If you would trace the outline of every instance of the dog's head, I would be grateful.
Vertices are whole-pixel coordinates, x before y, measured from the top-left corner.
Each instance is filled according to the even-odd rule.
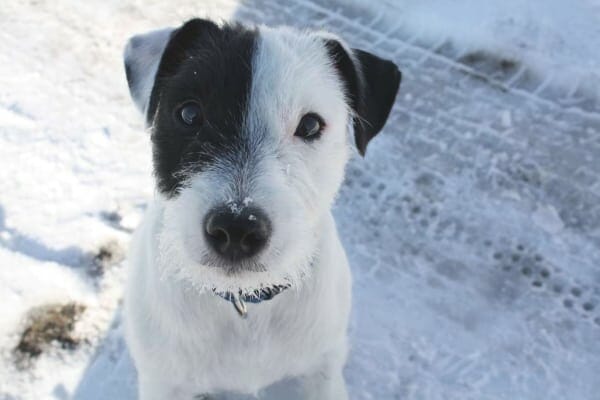
[[[219,26],[207,20],[193,19],[179,28],[156,31],[133,37],[125,49],[125,66],[132,99],[145,116],[153,145],[154,168],[162,213],[159,244],[165,272],[195,285],[220,291],[253,290],[259,287],[295,283],[308,272],[320,235],[320,225],[331,205],[342,181],[344,169],[353,141],[362,155],[368,143],[382,128],[392,107],[402,75],[394,64],[363,51],[348,48],[341,40],[329,34],[263,27],[250,29],[237,25]]]

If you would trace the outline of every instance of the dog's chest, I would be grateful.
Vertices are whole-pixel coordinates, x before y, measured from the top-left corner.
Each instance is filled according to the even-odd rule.
[[[169,358],[185,372],[181,379],[201,387],[209,386],[219,389],[246,391],[257,390],[286,377],[302,374],[315,367],[324,354],[343,337],[346,321],[346,315],[335,316],[325,305],[318,306],[313,299],[302,299],[297,293],[291,292],[280,295],[268,302],[248,305],[248,316],[244,319],[239,316],[230,304],[217,297],[205,299],[206,312],[203,316],[196,314],[194,319],[184,320],[178,330],[179,334],[171,339]]]

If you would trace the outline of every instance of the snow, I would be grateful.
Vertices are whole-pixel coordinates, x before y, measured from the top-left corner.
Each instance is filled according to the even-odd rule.
[[[511,127],[512,123],[512,119],[511,114],[509,110],[504,110],[501,115],[501,123],[504,128],[508,128]]]
[[[534,223],[547,232],[553,234],[560,232],[564,227],[564,225],[558,213],[554,207],[550,205],[540,205],[534,212],[532,215],[532,219]]]
[[[400,29],[432,45],[448,40],[464,54],[481,51],[511,60],[520,61],[553,82],[569,87],[580,84],[592,93],[598,93],[600,76],[600,54],[597,50],[600,46],[600,2],[596,0],[571,1],[567,0],[516,0],[494,1],[462,0],[458,1],[436,0],[425,1],[415,0],[396,1],[384,0],[385,6],[376,11],[381,17],[381,21],[394,29]],[[350,0],[361,7],[372,8],[371,2],[363,0]]]
[[[307,1],[248,0],[241,5],[232,0],[180,1],[178,5],[96,0],[85,2],[59,0],[52,2],[6,2],[0,11],[0,334],[0,399],[135,399],[135,373],[122,338],[120,308],[126,261],[118,261],[153,192],[149,141],[127,91],[121,57],[124,41],[135,33],[176,24],[192,16],[330,28],[357,45],[394,59],[405,73],[400,94],[386,130],[370,144],[366,159],[353,159],[334,211],[354,275],[354,307],[350,331],[352,352],[345,372],[352,399],[595,399],[600,389],[600,273],[600,104],[598,100],[600,56],[600,3],[596,0],[428,1],[381,2],[375,6],[363,0],[327,4]],[[28,311],[37,306],[74,301],[88,306],[74,332],[83,340],[75,351],[50,348],[27,371],[16,368],[13,354]],[[457,67],[456,59],[473,52],[515,61],[536,71],[540,86],[499,89]],[[436,45],[450,42],[459,54],[449,57],[435,50]],[[571,97],[582,86],[589,96],[579,102]],[[557,97],[542,102],[537,95],[547,89]],[[102,249],[111,249],[117,257],[104,258]]]

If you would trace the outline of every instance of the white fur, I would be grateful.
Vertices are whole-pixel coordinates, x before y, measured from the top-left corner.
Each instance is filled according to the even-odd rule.
[[[135,74],[142,77],[133,88],[131,86],[131,94],[135,104],[141,112],[145,115],[147,111],[147,107],[162,53],[167,44],[173,28],[166,28],[154,31],[132,38],[128,43],[124,52],[124,59],[130,69],[130,73]]]
[[[290,30],[261,27],[253,67],[253,81],[244,129],[246,135],[255,135],[252,159],[242,166],[240,160],[220,160],[213,167],[192,176],[178,196],[168,200],[158,193],[133,239],[125,304],[126,338],[138,371],[141,400],[190,399],[195,395],[228,392],[256,395],[263,399],[289,399],[342,400],[347,398],[342,372],[347,352],[346,332],[351,301],[351,278],[345,254],[339,240],[330,209],[343,177],[344,168],[350,152],[349,117],[341,83],[318,35]],[[273,236],[257,262],[261,270],[231,273],[211,264],[201,222],[206,212],[216,205],[229,203],[236,207],[244,207],[250,203],[265,210],[273,224]],[[275,284],[290,284],[291,288],[269,301],[248,305],[248,317],[242,320],[230,303],[215,295],[212,291],[247,290]],[[299,120],[306,112],[318,112],[326,122],[327,126],[319,141],[309,144],[292,135]],[[252,174],[253,179],[244,179],[246,174]]]

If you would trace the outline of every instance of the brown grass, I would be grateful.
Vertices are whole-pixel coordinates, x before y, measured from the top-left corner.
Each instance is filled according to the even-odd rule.
[[[25,327],[18,343],[14,350],[18,366],[24,367],[30,364],[32,360],[38,357],[48,348],[53,344],[57,344],[64,349],[75,349],[79,343],[79,339],[73,335],[75,324],[78,319],[85,309],[85,306],[77,303],[67,303],[65,304],[51,304],[38,307],[30,310],[26,320]]]

